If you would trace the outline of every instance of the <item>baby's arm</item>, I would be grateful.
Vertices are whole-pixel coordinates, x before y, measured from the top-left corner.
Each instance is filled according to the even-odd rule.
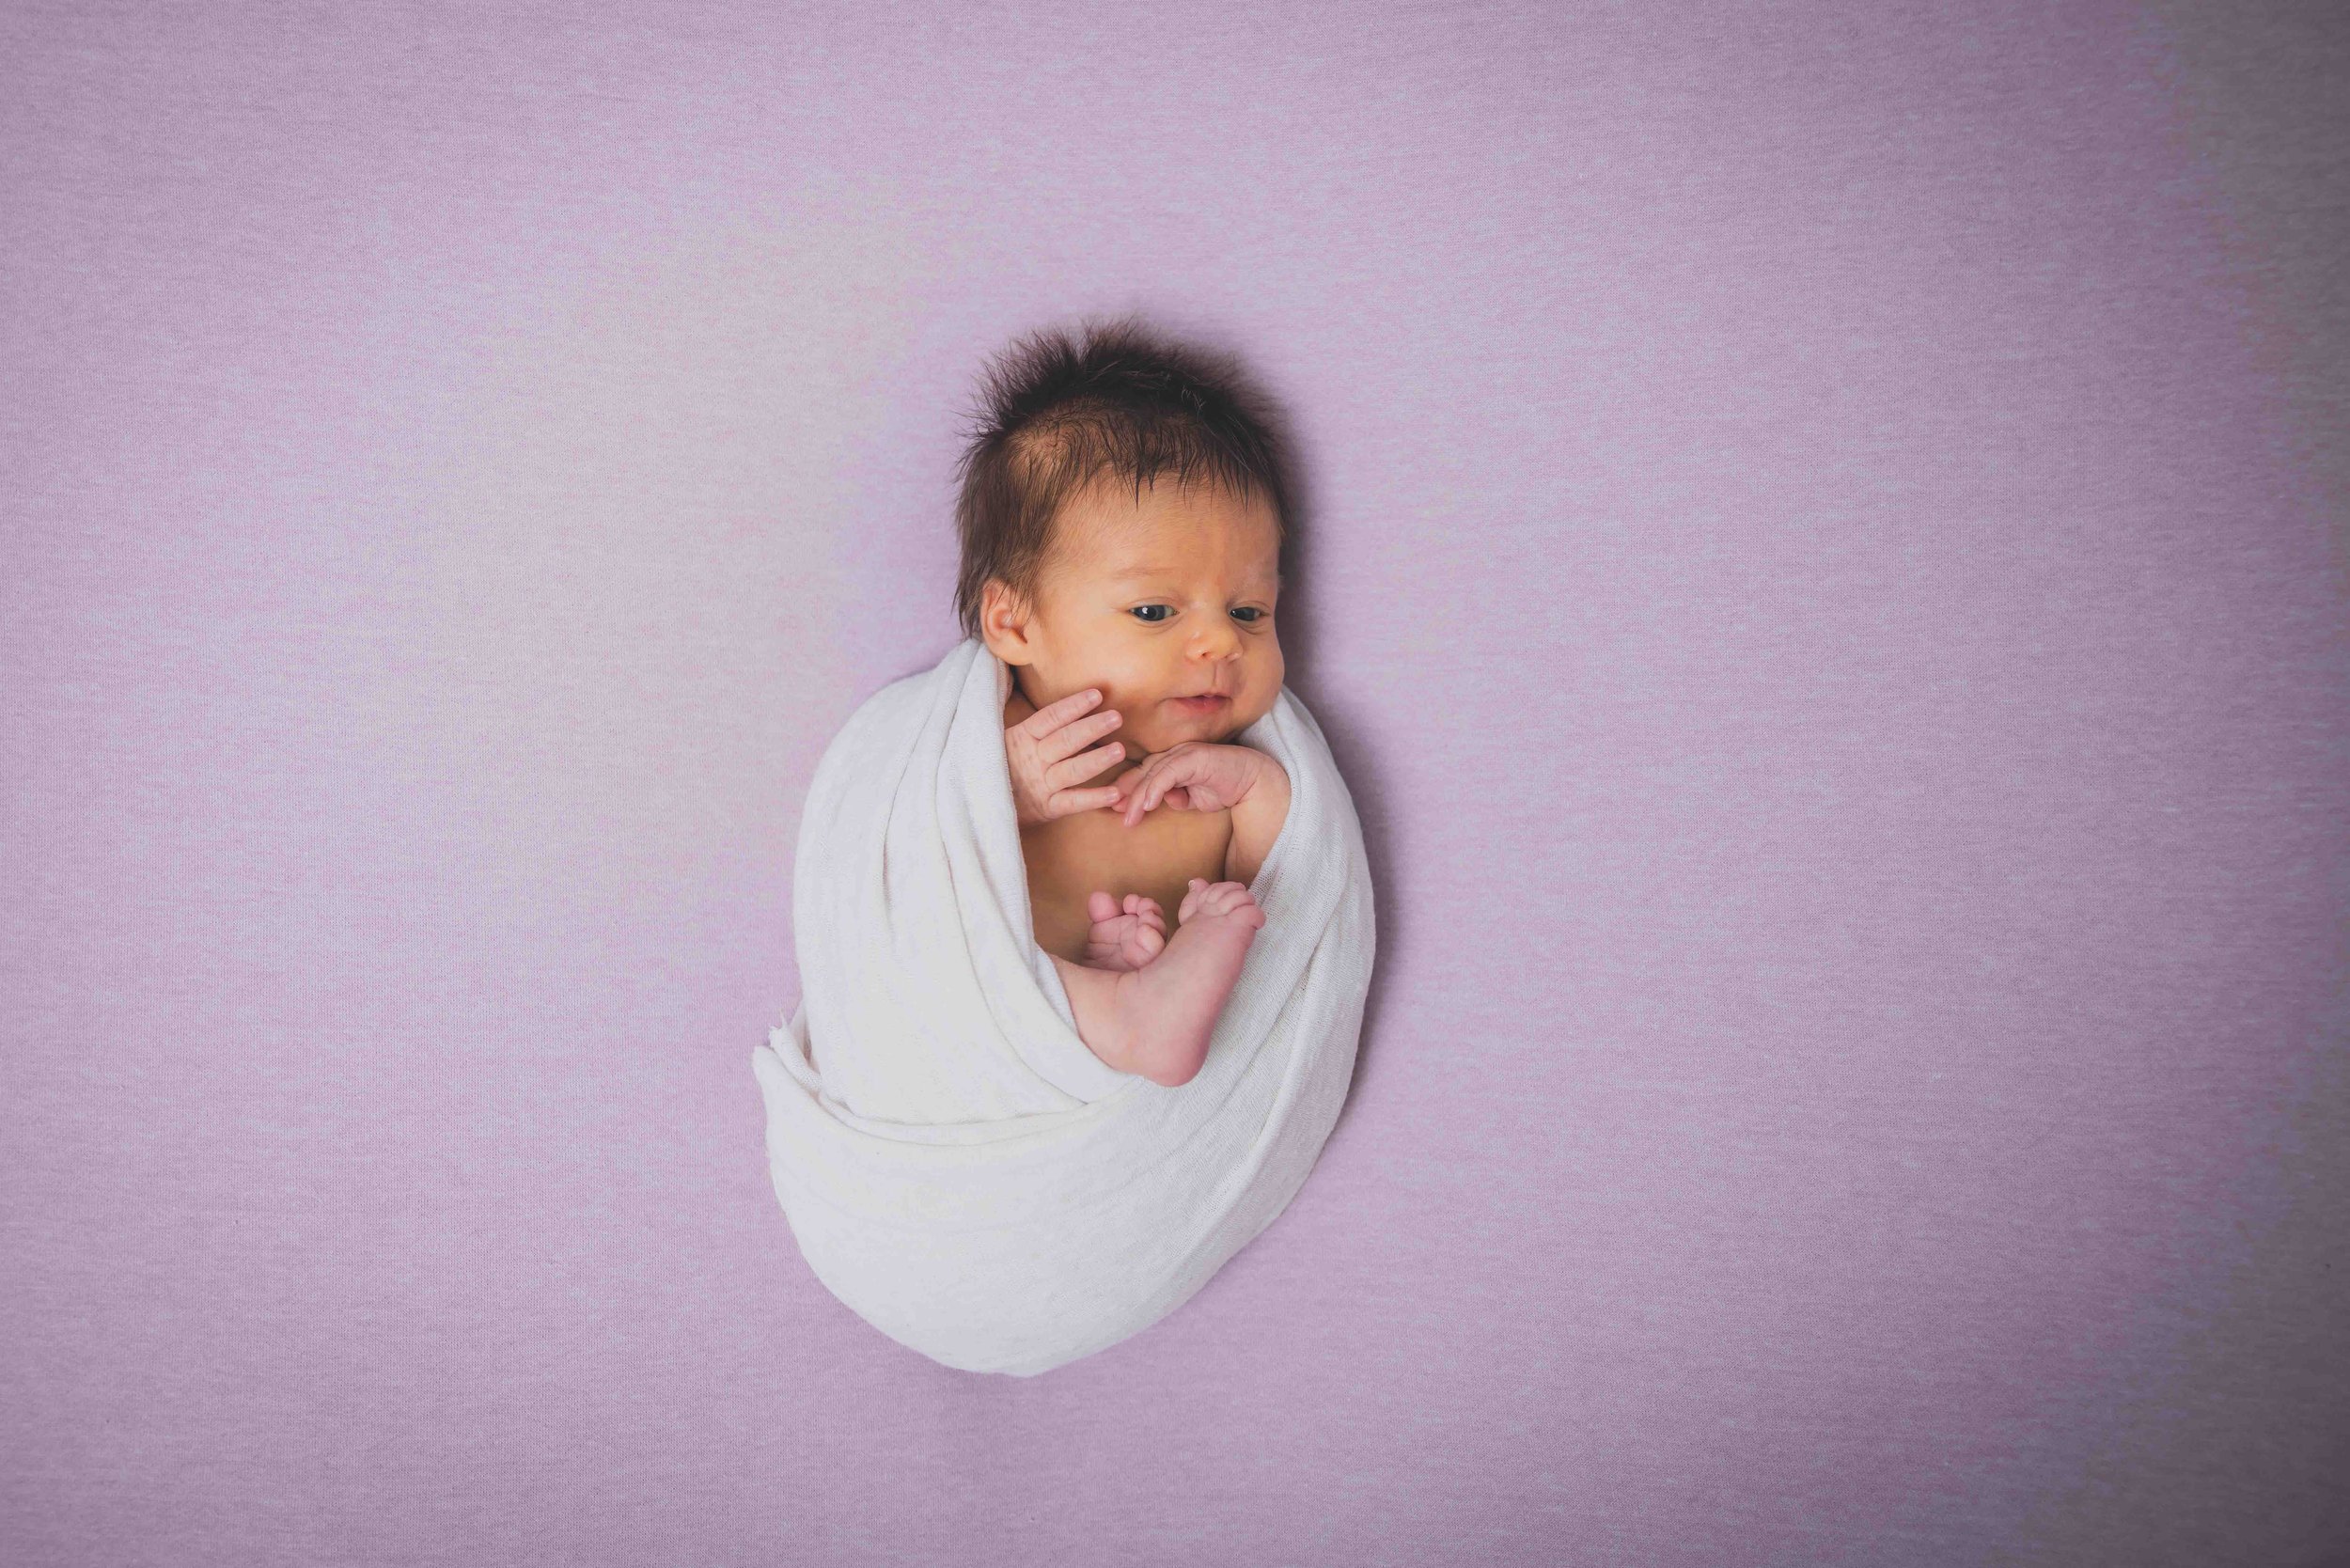
[[[1291,781],[1282,766],[1267,754],[1242,745],[1184,743],[1152,758],[1119,779],[1112,807],[1130,827],[1161,803],[1182,809],[1229,811],[1231,826],[1224,864],[1225,880],[1246,885],[1253,881],[1282,829],[1292,800]]]
[[[1284,823],[1292,800],[1291,780],[1279,763],[1264,753],[1252,753],[1262,760],[1262,770],[1256,783],[1230,808],[1231,828],[1225,862],[1225,880],[1252,885]]]

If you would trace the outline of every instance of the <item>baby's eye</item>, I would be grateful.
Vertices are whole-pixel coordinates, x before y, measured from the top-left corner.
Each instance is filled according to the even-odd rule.
[[[1245,623],[1253,624],[1264,618],[1265,612],[1254,606],[1243,606],[1233,611],[1234,615],[1243,617]]]
[[[1163,624],[1163,618],[1153,618],[1145,612],[1163,609],[1172,615],[1172,607],[1165,604],[1151,604],[1136,607],[1133,613],[1143,619],[1146,624]]]

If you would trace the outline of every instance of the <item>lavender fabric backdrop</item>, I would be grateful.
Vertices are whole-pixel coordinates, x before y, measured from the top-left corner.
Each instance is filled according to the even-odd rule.
[[[1159,7],[6,7],[0,23],[0,1020],[5,1022],[0,1558],[10,1563],[2315,1563],[2350,1548],[2344,990],[2350,305],[2342,291],[2350,39],[2336,8],[2005,5]],[[750,1050],[796,996],[787,891],[801,796],[820,750],[856,702],[952,641],[951,462],[979,358],[1026,327],[1122,308],[1245,355],[1296,416],[1312,519],[1284,644],[1362,807],[1380,893],[1382,951],[1353,1096],[1293,1206],[1178,1314],[1109,1352],[1030,1382],[948,1372],[878,1337],[809,1276],[768,1186]]]

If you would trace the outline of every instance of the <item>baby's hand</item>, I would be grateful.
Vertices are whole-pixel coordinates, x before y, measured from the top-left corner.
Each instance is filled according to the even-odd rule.
[[[1005,731],[1006,752],[1018,825],[1023,827],[1112,805],[1119,796],[1116,785],[1081,790],[1073,786],[1102,773],[1124,758],[1124,747],[1116,742],[1086,753],[1079,748],[1117,728],[1123,716],[1115,709],[1080,718],[1103,698],[1099,688],[1089,688],[1063,698],[1038,710]]]
[[[1103,889],[1089,894],[1088,908],[1091,923],[1083,962],[1089,968],[1126,972],[1147,966],[1166,946],[1164,916],[1157,902],[1142,895],[1127,894],[1121,902]]]
[[[1264,754],[1247,746],[1185,742],[1150,758],[1118,780],[1111,805],[1131,827],[1160,803],[1174,808],[1202,811],[1227,810],[1241,803],[1277,763]]]

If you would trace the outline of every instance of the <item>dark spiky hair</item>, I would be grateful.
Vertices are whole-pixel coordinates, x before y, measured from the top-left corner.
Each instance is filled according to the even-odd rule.
[[[1278,413],[1230,358],[1160,337],[1132,319],[1086,324],[1078,337],[1062,329],[1043,329],[1018,339],[988,365],[969,442],[961,463],[957,518],[962,554],[955,605],[965,636],[979,637],[982,588],[991,578],[1004,582],[1020,601],[1032,604],[1057,515],[1072,495],[1105,474],[1134,484],[1136,494],[1164,477],[1180,485],[1205,484],[1270,501],[1279,534],[1279,571],[1286,579],[1292,552],[1292,494]]]

